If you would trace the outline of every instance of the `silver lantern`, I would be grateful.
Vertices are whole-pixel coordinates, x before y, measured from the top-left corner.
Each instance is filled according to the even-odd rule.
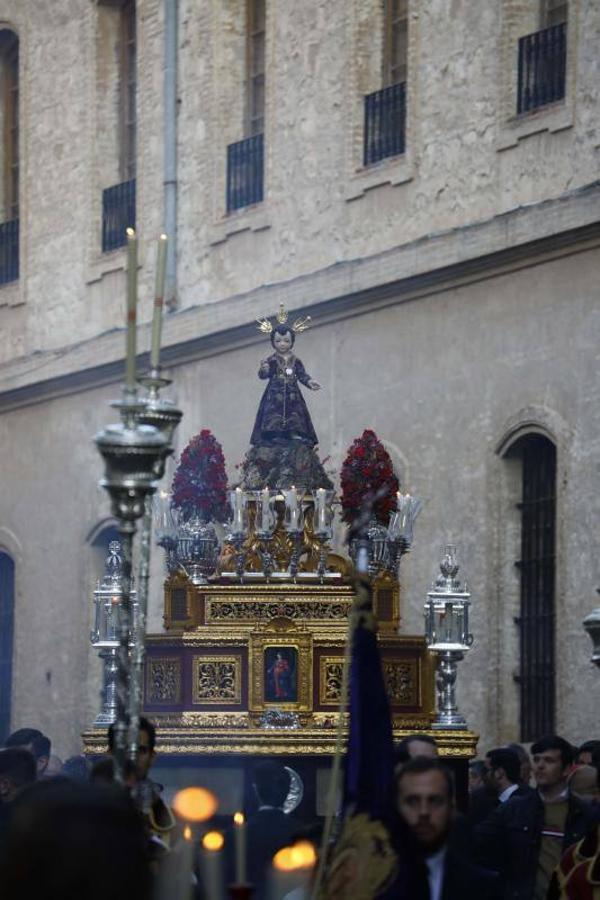
[[[447,729],[463,729],[467,727],[465,718],[458,711],[455,689],[457,674],[457,665],[472,646],[473,637],[469,630],[470,593],[462,587],[457,575],[459,568],[456,558],[456,548],[452,545],[446,545],[440,567],[440,573],[427,597],[425,608],[425,635],[428,648],[437,656],[437,669],[436,682],[438,693],[438,711],[433,727]]]

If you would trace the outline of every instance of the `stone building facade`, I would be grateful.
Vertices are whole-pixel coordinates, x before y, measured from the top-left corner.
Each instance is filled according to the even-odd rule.
[[[261,388],[254,374],[266,348],[253,319],[275,312],[279,302],[313,317],[314,328],[298,339],[298,354],[324,389],[308,400],[327,465],[338,471],[347,447],[366,426],[374,428],[392,453],[404,486],[425,500],[413,550],[402,566],[402,629],[422,632],[422,607],[444,542],[455,542],[473,594],[474,648],[460,669],[460,703],[483,746],[520,738],[521,577],[521,489],[524,437],[537,433],[556,448],[553,598],[556,634],[544,652],[555,663],[554,727],[575,742],[590,736],[589,701],[600,690],[580,621],[592,607],[600,575],[595,544],[600,433],[598,362],[600,247],[600,7],[592,0],[540,4],[539,0],[418,0],[393,5],[405,35],[403,150],[364,165],[365,96],[383,90],[389,9],[382,0],[267,0],[264,28],[250,46],[247,0],[137,0],[133,53],[124,57],[123,6],[115,0],[0,0],[0,29],[18,35],[19,274],[0,286],[0,558],[14,565],[14,634],[3,650],[5,704],[11,727],[38,726],[53,737],[60,754],[74,753],[98,708],[99,666],[88,639],[103,528],[111,524],[107,500],[97,485],[102,466],[91,439],[114,415],[106,404],[118,394],[124,346],[125,249],[102,250],[102,191],[128,178],[123,166],[124,147],[135,162],[136,224],[140,242],[140,350],[148,349],[156,244],[165,222],[167,189],[176,192],[177,214],[168,232],[177,262],[170,275],[163,358],[185,416],[177,436],[178,451],[202,426],[211,428],[223,445],[232,478],[246,448]],[[558,6],[567,42],[561,93],[518,111],[519,39],[547,29]],[[248,135],[249,86],[252,76],[263,122],[264,182],[262,201],[226,209],[227,148]],[[168,121],[165,30],[176,22],[176,114]],[[161,629],[161,561],[155,552],[151,628]],[[175,177],[165,177],[165,132],[175,130]],[[124,64],[136,103],[124,113]],[[258,68],[248,73],[249,51]]]

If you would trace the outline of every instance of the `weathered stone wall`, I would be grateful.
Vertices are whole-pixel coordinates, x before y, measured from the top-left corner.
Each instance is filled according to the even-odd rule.
[[[226,144],[243,136],[242,2],[204,3],[182,3],[179,33],[179,300],[181,307],[206,303],[409,242],[436,231],[461,227],[578,187],[598,177],[598,66],[596,50],[600,31],[600,9],[594,3],[575,0],[570,4],[568,88],[565,102],[518,120],[513,116],[517,37],[535,27],[534,4],[471,0],[410,5],[407,155],[366,170],[361,168],[362,95],[379,87],[381,15],[376,0],[309,0],[301,4],[269,4],[267,30],[266,148],[266,199],[261,206],[224,217]],[[21,42],[22,202],[23,242],[21,283],[0,290],[0,302],[23,305],[4,312],[0,340],[0,360],[87,339],[121,324],[123,251],[100,254],[100,192],[114,176],[116,120],[114,69],[114,9],[76,0],[16,4],[0,0],[0,17],[17,29]],[[141,318],[149,318],[155,243],[163,221],[162,166],[162,5],[156,0],[143,0],[138,13],[139,228],[141,243]]]
[[[178,309],[165,323],[165,342],[178,358],[172,390],[186,414],[177,436],[178,451],[200,427],[210,427],[222,441],[232,477],[245,451],[262,386],[254,374],[265,347],[254,333],[236,330],[285,301],[295,309],[321,303],[313,331],[298,338],[298,354],[324,390],[307,398],[329,467],[339,470],[348,443],[367,426],[385,441],[409,489],[425,498],[413,551],[403,564],[403,629],[422,631],[422,605],[445,540],[455,540],[473,593],[474,648],[460,669],[460,702],[484,746],[518,736],[515,545],[517,471],[500,450],[521,424],[534,423],[552,434],[558,446],[558,728],[574,740],[589,736],[589,699],[598,689],[581,620],[594,604],[599,436],[597,370],[599,237],[587,232],[598,221],[598,46],[600,8],[589,0],[570,2],[568,84],[565,102],[515,120],[516,39],[536,27],[532,4],[514,0],[437,0],[410,4],[408,153],[365,170],[361,166],[363,94],[379,88],[378,1],[268,3],[265,202],[225,217],[225,145],[242,137],[241,0],[181,0],[179,30]],[[0,2],[0,19],[20,34],[22,150],[21,169],[21,278],[0,289],[0,453],[5,474],[0,495],[0,545],[16,558],[17,594],[13,725],[37,725],[53,736],[62,755],[78,750],[79,733],[97,713],[98,661],[88,642],[95,557],[89,542],[108,513],[108,502],[96,485],[102,467],[91,437],[115,415],[106,405],[118,392],[119,370],[88,374],[123,357],[124,252],[100,253],[100,192],[115,175],[115,111],[110,8],[81,0]],[[141,320],[150,318],[155,245],[163,220],[163,6],[156,0],[138,2],[138,222],[141,245]],[[161,556],[153,557],[152,629],[161,629]],[[518,249],[551,237],[553,248]],[[192,339],[216,341],[178,352]]]

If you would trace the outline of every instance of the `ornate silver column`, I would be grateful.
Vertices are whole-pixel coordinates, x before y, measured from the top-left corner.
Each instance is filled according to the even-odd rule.
[[[473,642],[473,637],[469,630],[469,618],[470,595],[467,591],[462,589],[460,581],[456,578],[459,568],[456,558],[456,548],[452,545],[447,545],[440,566],[441,573],[437,578],[432,589],[428,594],[425,606],[425,635],[428,648],[437,656],[437,668],[436,683],[438,694],[438,712],[432,728],[447,729],[466,729],[467,725],[465,718],[459,713],[456,699],[455,688],[457,675],[457,663],[461,661]]]
[[[105,562],[105,571],[94,592],[94,625],[90,637],[91,644],[100,650],[99,656],[103,660],[104,668],[103,686],[101,691],[102,703],[101,710],[93,724],[98,727],[111,725],[116,720],[116,704],[117,650],[119,645],[118,628],[119,607],[122,599],[122,567],[121,546],[119,541],[111,541],[108,548],[108,555]],[[131,597],[134,621],[136,619],[137,605],[135,591],[131,590]]]
[[[153,511],[152,506],[152,493],[146,493],[144,500],[144,509],[141,526],[140,541],[140,556],[138,574],[138,591],[137,620],[132,642],[129,699],[129,731],[128,752],[131,759],[135,760],[136,756],[143,688],[143,670],[145,647]],[[155,428],[167,442],[164,460],[173,453],[172,442],[174,432],[182,417],[182,411],[178,409],[172,401],[160,397],[160,390],[172,383],[170,379],[162,377],[160,365],[138,381],[149,390],[143,407],[136,417],[140,426],[149,426]]]
[[[132,632],[131,582],[132,562],[132,545],[137,521],[144,513],[146,497],[154,493],[158,480],[162,477],[169,446],[167,438],[154,427],[140,423],[135,419],[145,407],[138,403],[135,391],[125,389],[122,403],[113,404],[121,409],[122,423],[110,425],[96,436],[95,441],[105,463],[105,476],[100,482],[110,495],[113,514],[117,518],[122,545],[122,594],[119,612],[117,663],[117,712],[115,724],[115,758],[117,778],[123,780],[128,743],[129,715],[130,644]],[[137,729],[135,736],[130,735],[137,747]]]

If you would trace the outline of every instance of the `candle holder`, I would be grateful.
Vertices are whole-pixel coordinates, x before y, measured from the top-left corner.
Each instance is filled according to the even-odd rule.
[[[161,491],[154,499],[154,523],[157,545],[163,548],[165,552],[165,566],[167,575],[171,575],[180,568],[177,556],[178,532],[178,511],[171,506],[171,493]]]
[[[397,507],[390,517],[387,535],[388,542],[387,561],[387,569],[393,576],[397,577],[401,557],[409,551],[412,544],[414,524],[422,508],[420,499],[397,493]]]
[[[322,582],[326,573],[328,552],[328,546],[332,536],[333,531],[332,527],[333,513],[332,505],[334,496],[334,492],[320,488],[314,494],[313,531],[314,536],[319,544],[319,552],[317,572]]]
[[[591,612],[583,621],[583,626],[592,641],[593,650],[591,661],[600,669],[600,606]]]
[[[105,475],[100,483],[109,493],[113,513],[117,519],[122,542],[122,595],[119,607],[119,644],[117,652],[117,715],[115,725],[115,757],[117,777],[123,780],[128,744],[131,753],[137,746],[137,727],[134,735],[130,725],[129,711],[130,645],[132,630],[131,577],[132,544],[137,520],[144,515],[146,497],[154,493],[158,481],[163,475],[169,449],[168,439],[153,426],[141,424],[135,419],[144,407],[138,402],[136,391],[129,388],[124,393],[123,400],[115,404],[121,411],[122,423],[110,425],[96,436],[95,441],[105,464]]]
[[[245,546],[249,531],[248,512],[248,499],[244,491],[239,487],[230,492],[229,500],[232,511],[232,518],[227,539],[235,548],[235,572],[239,580],[243,581],[247,551]]]
[[[268,580],[271,576],[275,567],[275,559],[271,549],[274,534],[277,523],[277,517],[273,507],[276,499],[277,494],[264,487],[263,491],[252,491],[255,504],[254,528],[256,536],[262,545],[259,549],[264,577]]]
[[[440,566],[440,573],[432,589],[428,594],[425,606],[425,636],[428,649],[437,656],[437,668],[436,683],[438,694],[438,712],[432,727],[439,729],[466,729],[467,725],[465,718],[458,710],[455,691],[457,675],[457,664],[471,648],[474,636],[469,632],[469,621],[470,593],[462,589],[460,581],[456,578],[459,568],[456,558],[456,548],[452,545],[447,545]]]

